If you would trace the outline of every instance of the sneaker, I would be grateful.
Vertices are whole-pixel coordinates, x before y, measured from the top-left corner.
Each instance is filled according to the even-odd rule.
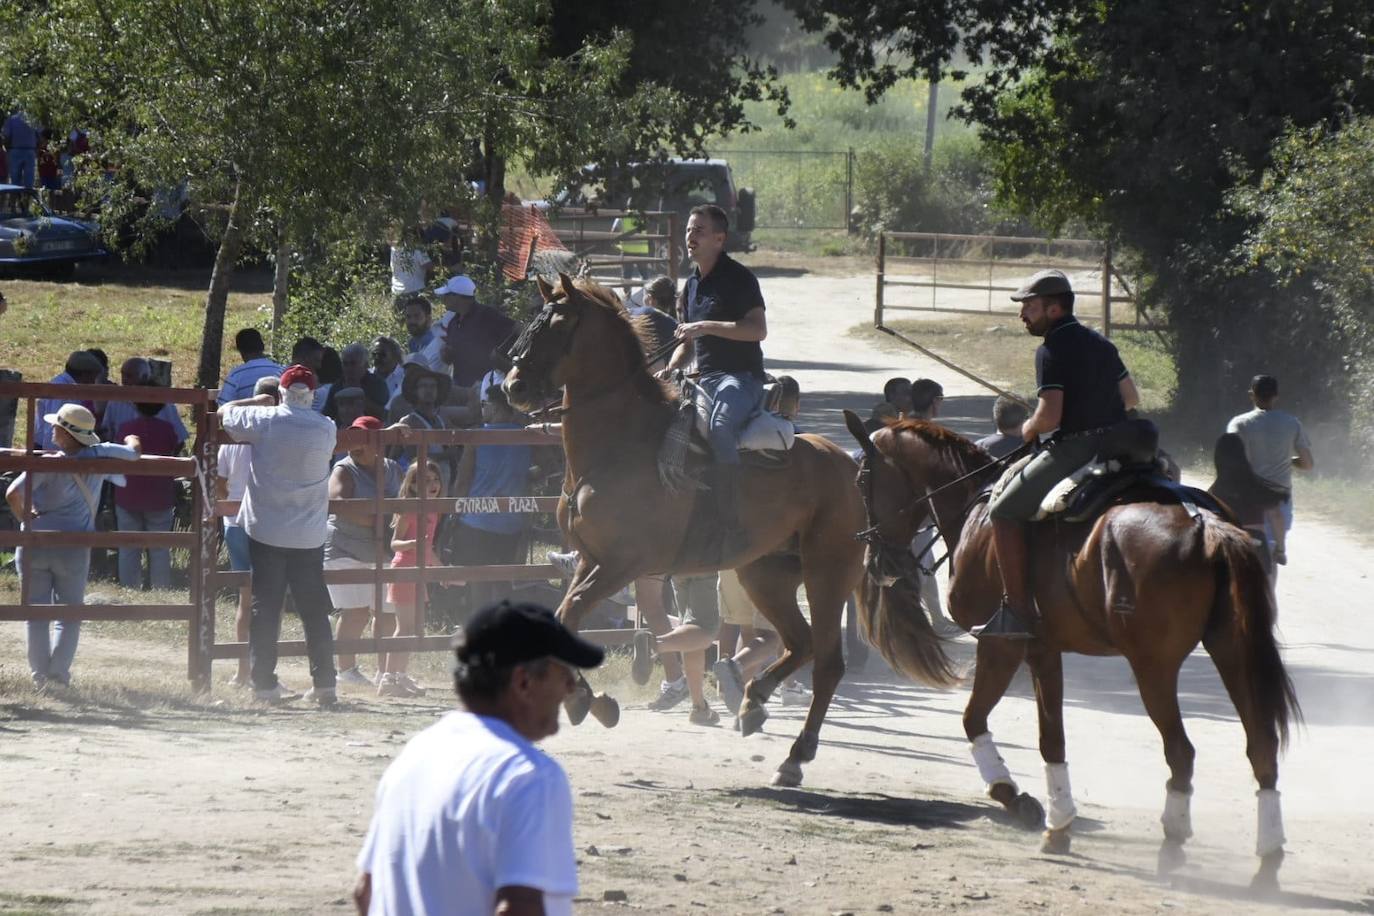
[[[46,689],[48,682],[46,676],[34,673],[31,676],[32,683],[35,691],[42,693]]]
[[[811,702],[811,691],[799,682],[789,681],[783,684],[780,692],[782,704],[786,706],[809,706]]]
[[[718,692],[722,700],[732,714],[737,716],[741,707],[744,697],[744,684],[741,670],[737,662],[732,659],[725,659],[716,662],[712,669],[716,679]]]
[[[408,696],[418,697],[422,697],[426,695],[426,688],[420,685],[406,673],[402,672],[395,675],[397,682],[408,691]]]
[[[337,683],[357,686],[373,686],[373,680],[369,678],[356,666],[355,666],[337,673]]]
[[[666,711],[678,705],[688,698],[689,694],[685,677],[674,682],[662,681],[658,697],[647,705],[649,710],[656,711]]]
[[[304,697],[305,701],[314,704],[323,709],[335,707],[338,702],[336,688],[330,687],[312,687],[306,693]]]
[[[301,698],[301,694],[290,690],[279,682],[271,689],[254,689],[254,700],[273,705],[292,702]]]
[[[720,720],[719,714],[708,704],[700,707],[694,706],[689,716],[689,720],[692,724],[702,726],[715,726],[719,724]]]
[[[399,682],[395,674],[387,673],[382,676],[381,682],[376,690],[379,697],[408,697],[410,694],[404,685]]]
[[[225,682],[225,686],[235,689],[243,689],[250,686],[250,682],[248,678],[237,673]]]
[[[572,579],[580,558],[577,551],[564,552],[550,551],[546,555],[548,563],[556,567],[562,577],[566,579]]]

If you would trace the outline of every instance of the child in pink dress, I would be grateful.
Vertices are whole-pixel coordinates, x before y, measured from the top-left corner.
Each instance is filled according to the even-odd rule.
[[[437,500],[442,491],[443,482],[437,464],[428,461],[426,472],[426,499],[436,500],[434,512],[426,514],[423,539],[416,538],[420,515],[416,512],[397,514],[394,518],[391,548],[394,552],[391,568],[414,567],[418,565],[419,545],[423,544],[426,566],[440,565],[433,546],[434,535],[439,519]],[[423,628],[417,582],[392,582],[387,585],[387,604],[396,621],[395,636],[418,636]],[[378,688],[378,696],[424,696],[425,690],[407,675],[409,652],[389,652],[382,657],[382,673]],[[401,498],[419,498],[419,461],[407,470],[401,489]]]

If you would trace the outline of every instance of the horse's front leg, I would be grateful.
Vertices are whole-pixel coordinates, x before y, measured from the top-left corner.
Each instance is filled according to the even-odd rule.
[[[1040,749],[1045,765],[1049,805],[1047,827],[1042,845],[1042,852],[1064,854],[1070,851],[1070,827],[1076,814],[1076,807],[1073,801],[1066,759],[1066,744],[1063,720],[1063,686],[1062,655],[1058,652],[1032,651],[1028,658],[1036,693],[1039,722]]]
[[[568,589],[556,612],[558,619],[576,633],[586,613],[600,601],[616,593],[634,578],[632,574],[609,572],[607,567],[593,561],[584,552],[579,554],[579,561]],[[618,724],[620,711],[618,702],[607,694],[595,694],[582,673],[576,673],[576,687],[564,704],[570,723],[575,726],[581,723],[589,712],[606,727],[613,727]]]
[[[962,719],[966,734],[971,743],[971,753],[991,797],[1002,805],[1026,829],[1040,830],[1044,824],[1044,809],[1030,794],[1020,792],[997,748],[988,729],[988,715],[1005,693],[1025,654],[1025,647],[1021,642],[1002,640],[983,640],[978,643],[974,684]]]

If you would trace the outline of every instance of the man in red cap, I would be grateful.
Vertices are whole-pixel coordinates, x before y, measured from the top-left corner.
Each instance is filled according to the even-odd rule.
[[[306,697],[323,707],[334,706],[336,677],[330,619],[333,608],[323,577],[323,550],[327,532],[330,465],[337,435],[333,422],[312,409],[317,382],[314,372],[306,366],[292,365],[281,375],[279,406],[266,394],[225,404],[220,411],[222,427],[234,441],[252,446],[252,460],[237,522],[248,536],[252,575],[252,612],[249,637],[250,674],[257,700],[275,704],[300,698],[280,683],[275,673],[281,613],[288,585],[303,624],[313,685]]]

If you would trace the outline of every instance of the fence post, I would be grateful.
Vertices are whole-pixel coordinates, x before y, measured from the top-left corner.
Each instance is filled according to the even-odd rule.
[[[846,160],[847,170],[845,192],[845,204],[844,223],[847,234],[854,233],[854,227],[852,219],[853,205],[854,159],[854,150],[851,146],[847,151]]]
[[[1110,242],[1104,242],[1102,262],[1102,295],[1104,336],[1110,339],[1112,332],[1111,273],[1112,269],[1111,248]]]
[[[212,650],[215,640],[216,590],[212,584],[218,561],[219,543],[219,520],[215,512],[217,459],[216,434],[217,426],[209,409],[209,394],[207,390],[201,403],[193,407],[196,430],[197,477],[193,487],[193,515],[197,519],[196,544],[192,557],[191,598],[196,609],[191,616],[188,637],[188,678],[196,691],[210,691],[212,684]]]
[[[676,288],[679,277],[679,266],[680,262],[677,252],[679,236],[678,216],[676,212],[668,214],[668,275]]]
[[[880,232],[878,240],[876,259],[876,279],[874,327],[883,327],[884,290],[885,278],[885,246],[886,232]]]

